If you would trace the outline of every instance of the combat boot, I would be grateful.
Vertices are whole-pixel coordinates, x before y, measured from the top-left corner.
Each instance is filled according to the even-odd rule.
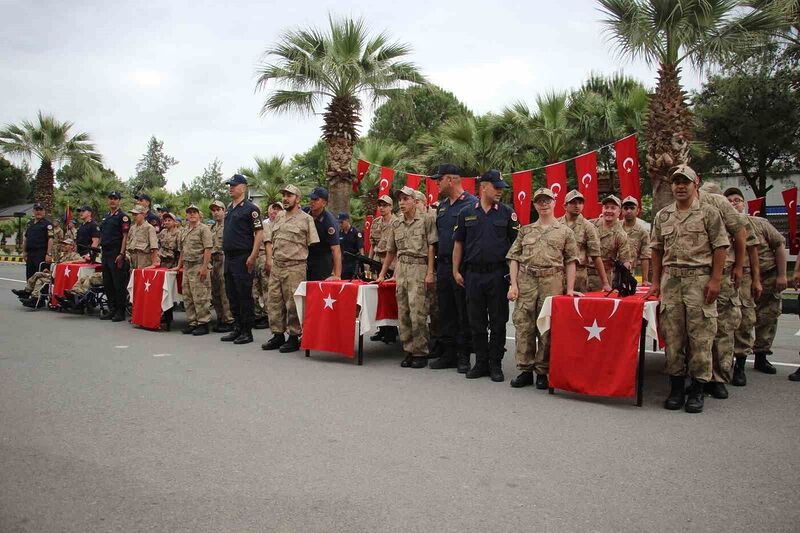
[[[745,371],[746,360],[746,356],[737,356],[735,359],[732,378],[731,384],[735,386],[746,386],[747,381]]]
[[[196,327],[197,326],[188,325],[181,330],[182,334],[192,334],[194,331]]]
[[[490,370],[488,362],[484,361],[476,361],[475,365],[470,369],[466,373],[466,379],[475,379],[491,375],[490,374]],[[459,369],[460,372],[460,366]]]
[[[384,330],[383,337],[382,339],[384,343],[389,344],[395,343],[397,340],[397,328],[392,326],[386,326]]]
[[[124,321],[126,320],[124,311],[117,311],[111,319],[112,322],[119,322]]]
[[[295,335],[289,335],[287,342],[282,345],[279,349],[279,353],[289,353],[297,351],[300,349],[300,345],[299,336]]]
[[[31,294],[31,292],[30,292],[25,289],[12,289],[12,293],[19,297],[20,299],[25,298],[29,298]]]
[[[409,367],[416,369],[423,368],[428,366],[428,359],[424,356],[419,356],[415,357],[412,357],[412,360]]]
[[[788,376],[788,380],[795,382],[800,382],[800,366],[796,371]]]
[[[448,346],[445,350],[444,354],[440,357],[433,361],[429,365],[431,369],[441,369],[456,368],[457,366],[456,355],[454,347]]]
[[[283,333],[275,333],[269,341],[265,343],[261,346],[263,350],[267,351],[271,350],[275,350],[281,347],[286,341],[285,337]]]
[[[685,389],[685,380],[684,376],[670,376],[671,390],[669,395],[664,404],[665,409],[672,410],[678,410],[684,405],[686,392]]]
[[[706,384],[708,386],[707,390],[712,397],[716,399],[726,399],[730,396],[724,383],[718,382],[713,382]]]
[[[536,374],[536,389],[545,390],[549,388],[549,382],[547,374]]]
[[[703,384],[693,378],[687,392],[687,397],[685,405],[685,411],[688,413],[700,413],[703,411],[704,403]]]
[[[519,388],[532,385],[534,384],[533,371],[522,371],[516,378],[512,379],[510,383],[511,387],[515,388]]]
[[[404,368],[410,368],[414,358],[411,354],[407,354],[403,360],[401,361],[400,366]]]
[[[219,323],[219,322],[213,327],[212,331],[218,333],[225,333],[230,332],[234,329],[232,324],[224,323]]]
[[[501,361],[489,361],[489,374],[491,381],[496,382],[504,382],[504,374],[502,370],[502,365]]]
[[[470,351],[462,351],[458,353],[457,360],[457,372],[459,373],[466,374],[470,369]]]
[[[201,324],[197,326],[196,326],[193,332],[192,333],[193,336],[198,336],[207,335],[209,332],[207,324]]]
[[[775,368],[767,359],[767,353],[763,352],[759,352],[755,354],[754,369],[767,374],[776,374],[777,370]]]
[[[384,335],[386,330],[384,326],[379,327],[379,328],[377,333],[369,337],[370,341],[375,341],[373,342],[381,341],[384,339]]]
[[[267,329],[269,326],[268,320],[265,316],[256,320],[255,321],[253,325],[253,329]]]
[[[224,342],[231,342],[236,340],[240,335],[242,330],[238,325],[234,324],[233,328],[230,333],[221,337],[220,340]]]
[[[237,338],[233,340],[233,343],[239,345],[243,344],[247,344],[253,342],[252,330],[248,327],[247,328],[243,328],[240,334]]]

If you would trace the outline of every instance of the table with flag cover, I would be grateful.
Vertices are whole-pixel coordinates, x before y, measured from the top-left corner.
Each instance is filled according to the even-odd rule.
[[[61,263],[55,265],[55,269],[51,294],[51,305],[59,305],[56,296],[62,297],[65,291],[71,289],[75,284],[79,280],[90,276],[96,272],[101,270],[101,264],[89,263],[82,261],[81,262]]]
[[[181,289],[182,281],[182,272],[164,268],[147,268],[143,269],[133,269],[127,286],[132,305],[132,318],[131,323],[149,329],[160,329],[162,311],[171,310],[175,303],[183,300]]]

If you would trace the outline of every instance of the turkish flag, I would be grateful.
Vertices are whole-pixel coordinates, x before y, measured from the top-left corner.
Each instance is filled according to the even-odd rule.
[[[418,190],[422,177],[422,175],[416,174],[407,174],[407,181],[406,185],[414,190]]]
[[[566,161],[554,164],[545,167],[545,173],[547,185],[553,192],[555,197],[554,217],[560,217],[565,214],[565,209],[563,199],[566,194],[567,188]]]
[[[588,219],[593,219],[598,217],[601,212],[598,195],[597,174],[597,156],[596,151],[581,155],[575,159],[576,173],[578,180],[578,190],[583,194],[585,201],[583,216]]]
[[[163,293],[166,269],[133,269],[133,306],[131,323],[149,329],[160,329]]]
[[[55,266],[55,270],[53,274],[53,281],[51,295],[51,305],[59,305],[55,297],[57,296],[62,297],[65,291],[70,289],[74,286],[78,279],[79,269],[84,266],[92,266],[85,262],[72,262],[68,263],[60,263]]]
[[[616,163],[622,199],[629,196],[635,197],[641,206],[640,176],[637,144],[635,135],[631,135],[620,140],[615,143]]]
[[[381,167],[380,174],[379,189],[378,196],[379,198],[384,195],[390,195],[391,187],[394,175],[394,169],[386,167]]]
[[[354,356],[355,323],[357,310],[357,303],[358,283],[335,282],[307,282],[306,287],[305,306],[301,347],[303,349],[338,353],[350,357]]]
[[[370,239],[370,234],[372,222],[374,219],[374,215],[367,215],[365,218],[364,228],[363,235],[363,240],[364,250],[366,254],[369,254],[371,246]]]
[[[370,163],[366,161],[359,159],[357,162],[357,166],[356,175],[352,182],[352,191],[357,192],[359,186],[365,175],[368,171],[370,167]]]
[[[790,254],[795,255],[800,251],[800,240],[798,239],[797,228],[797,208],[798,188],[796,187],[795,187],[782,191],[782,194],[787,211],[789,230],[789,236]]]
[[[589,395],[619,397],[634,397],[639,345],[644,303],[643,298],[577,298],[560,296],[552,298],[551,327],[551,353],[549,380],[551,387]]]
[[[475,195],[476,187],[476,177],[465,177],[461,179],[461,182],[463,189],[473,195]]]
[[[748,214],[752,216],[760,216],[766,218],[766,201],[765,197],[761,197],[747,201],[748,209]]]
[[[427,199],[428,205],[432,205],[438,201],[439,194],[438,185],[438,181],[431,178],[432,177],[426,177],[426,189]]]
[[[532,180],[532,170],[527,170],[518,172],[512,173],[512,189],[514,196],[514,209],[521,225],[526,225],[530,223],[531,212]]]
[[[398,319],[398,308],[396,296],[396,282],[392,280],[380,283],[378,287],[378,294],[376,316],[376,320]]]

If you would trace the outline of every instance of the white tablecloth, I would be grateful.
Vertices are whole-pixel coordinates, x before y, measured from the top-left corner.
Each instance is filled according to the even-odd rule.
[[[659,301],[655,300],[645,301],[642,318],[647,320],[646,337],[656,340],[658,339],[657,321]],[[537,319],[537,328],[541,334],[549,331],[551,322],[552,308],[552,297],[547,297],[544,302],[540,313]]]
[[[170,270],[148,269],[137,269],[145,271],[144,278],[149,281],[156,276],[165,275],[162,291],[162,295],[161,306],[163,312],[171,309],[175,303],[183,301],[182,294],[179,292],[177,282],[177,271]],[[134,288],[135,270],[131,272],[127,288],[131,302],[133,304],[134,296]]]
[[[358,318],[360,325],[360,334],[366,334],[377,329],[381,326],[398,326],[398,321],[394,319],[388,319],[376,320],[378,297],[378,286],[374,284],[363,284],[359,286],[357,296],[357,303],[359,311]],[[294,298],[301,324],[304,319],[304,307],[307,282],[302,282],[294,294]]]

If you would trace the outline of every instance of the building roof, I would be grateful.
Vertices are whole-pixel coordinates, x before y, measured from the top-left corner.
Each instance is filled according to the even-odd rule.
[[[14,213],[19,212],[23,212],[27,215],[32,215],[33,209],[33,203],[26,203],[7,207],[3,208],[0,208],[0,218],[11,218],[15,217]]]

